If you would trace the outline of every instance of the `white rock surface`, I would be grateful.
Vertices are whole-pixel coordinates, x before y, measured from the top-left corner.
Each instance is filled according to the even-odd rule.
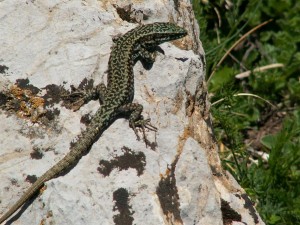
[[[134,68],[135,76],[135,101],[144,105],[144,117],[151,117],[152,124],[158,128],[158,132],[147,131],[147,136],[153,145],[147,148],[143,142],[137,140],[126,119],[119,119],[108,128],[78,165],[67,174],[46,183],[47,187],[18,217],[10,221],[14,224],[90,224],[151,224],[223,224],[221,205],[221,198],[229,204],[232,211],[240,215],[240,220],[231,219],[236,224],[264,224],[252,206],[244,207],[246,196],[243,191],[230,175],[225,175],[221,168],[215,143],[213,142],[204,79],[204,52],[198,39],[199,31],[194,19],[189,0],[175,1],[148,0],[144,1],[48,0],[29,1],[11,0],[2,0],[0,4],[0,102],[2,106],[0,116],[0,216],[10,208],[31,184],[24,180],[30,175],[40,176],[68,152],[70,143],[86,126],[80,122],[82,116],[88,113],[93,114],[99,106],[98,102],[92,102],[75,112],[63,107],[61,102],[56,101],[61,97],[59,92],[49,91],[49,85],[70,90],[70,85],[77,87],[85,78],[94,80],[94,85],[106,80],[107,65],[113,38],[135,27],[140,23],[165,22],[172,21],[186,28],[190,35],[181,40],[161,45],[166,55],[159,54],[152,68],[146,71],[139,61]],[[42,159],[35,159],[31,154],[36,150],[42,154]],[[45,98],[45,103],[34,105],[33,100],[41,100],[41,96]],[[39,92],[35,93],[28,92],[33,87],[39,88]],[[12,105],[13,110],[9,110],[8,105]],[[30,87],[24,79],[28,79]],[[17,83],[20,89],[13,85]]]

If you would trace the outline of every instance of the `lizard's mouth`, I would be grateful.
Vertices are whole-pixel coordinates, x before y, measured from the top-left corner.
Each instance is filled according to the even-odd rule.
[[[178,33],[163,33],[158,35],[155,39],[159,42],[162,42],[160,43],[167,41],[165,40],[170,41],[175,40],[183,37],[187,35],[187,33],[185,30],[184,32]]]
[[[168,41],[172,41],[183,37],[187,35],[187,32],[183,33],[177,33],[173,34],[175,33],[170,34],[166,33],[165,34],[161,34],[159,38],[156,37],[156,40],[159,39],[159,42],[165,42],[166,40]]]

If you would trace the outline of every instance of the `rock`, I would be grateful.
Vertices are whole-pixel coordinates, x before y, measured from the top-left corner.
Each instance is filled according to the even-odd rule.
[[[243,190],[230,175],[222,170],[211,128],[209,105],[204,79],[205,69],[204,52],[198,38],[199,29],[195,21],[190,2],[185,0],[164,2],[159,0],[135,1],[131,5],[124,1],[97,1],[93,0],[53,1],[42,0],[30,1],[7,0],[0,3],[0,134],[0,215],[7,211],[20,197],[33,181],[61,159],[69,150],[70,143],[85,128],[94,112],[99,108],[99,102],[92,102],[73,113],[63,96],[69,94],[72,89],[77,88],[89,89],[102,81],[106,82],[106,70],[113,39],[141,24],[157,22],[173,22],[188,29],[189,37],[160,45],[166,54],[159,53],[152,68],[145,69],[139,61],[135,66],[135,101],[144,106],[143,116],[150,118],[153,125],[159,128],[157,132],[147,131],[146,135],[151,143],[147,148],[143,141],[138,141],[126,119],[119,119],[109,127],[93,146],[88,154],[81,159],[77,166],[65,175],[46,182],[46,188],[32,201],[25,205],[10,222],[18,224],[158,224],[223,224],[223,220],[227,224],[264,224],[253,207],[251,202]]]

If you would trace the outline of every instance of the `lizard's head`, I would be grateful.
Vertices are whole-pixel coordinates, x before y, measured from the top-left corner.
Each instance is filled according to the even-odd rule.
[[[145,25],[141,26],[141,30],[148,34],[144,36],[143,39],[144,44],[149,45],[158,45],[164,42],[179,39],[187,35],[187,31],[183,28],[180,27],[175,24],[171,23],[166,23],[158,22],[153,24]]]

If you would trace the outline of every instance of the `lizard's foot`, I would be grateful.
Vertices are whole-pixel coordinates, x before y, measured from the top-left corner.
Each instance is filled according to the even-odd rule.
[[[135,103],[129,103],[119,107],[118,112],[127,115],[129,115],[129,125],[134,131],[135,135],[136,135],[138,140],[140,140],[140,137],[139,137],[137,128],[141,128],[141,129],[143,133],[143,140],[145,141],[146,145],[147,146],[150,142],[147,140],[145,132],[146,127],[148,129],[156,132],[157,130],[157,128],[150,123],[150,119],[146,119],[146,121],[141,114],[143,110],[143,106],[141,104]]]
[[[162,48],[160,46],[148,47],[140,45],[135,48],[134,50],[133,57],[133,61],[136,62],[139,60],[140,60],[142,64],[145,69],[151,69],[152,66],[155,61],[158,52],[164,54],[164,52]]]
[[[70,102],[70,107],[73,111],[77,111],[78,110],[86,103],[87,93],[79,91],[77,91],[65,96],[62,97]]]
[[[134,131],[136,135],[138,140],[140,140],[139,133],[138,135],[137,127],[142,129],[143,135],[143,139],[147,147],[147,145],[151,142],[147,139],[145,129],[147,128],[149,130],[156,132],[157,130],[157,128],[150,123],[150,119],[143,119],[142,115],[139,120],[132,122],[134,121],[130,121],[130,126]]]

